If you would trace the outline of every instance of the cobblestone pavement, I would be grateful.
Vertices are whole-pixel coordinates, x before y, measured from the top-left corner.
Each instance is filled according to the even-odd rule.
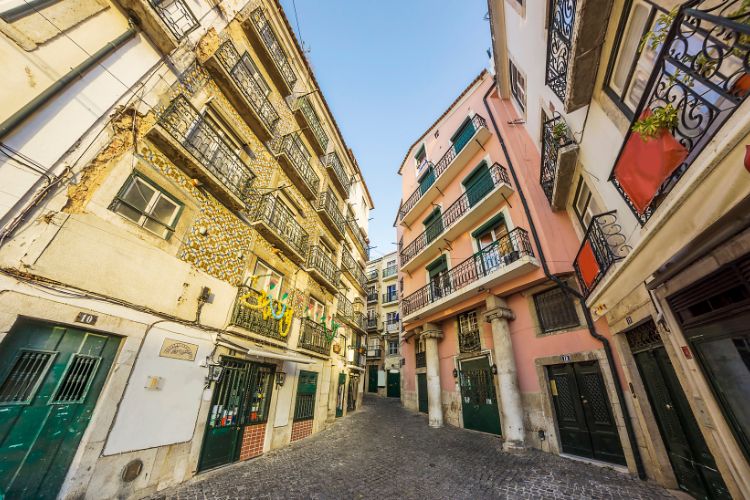
[[[615,471],[537,451],[502,452],[499,439],[490,435],[447,426],[441,429],[429,429],[425,415],[415,414],[402,408],[399,401],[366,397],[363,408],[347,418],[340,419],[329,429],[279,450],[272,451],[261,457],[203,474],[180,486],[162,492],[153,498],[186,499],[305,498],[328,499],[372,498],[382,499],[587,498],[619,498],[628,499],[673,498],[666,490]]]

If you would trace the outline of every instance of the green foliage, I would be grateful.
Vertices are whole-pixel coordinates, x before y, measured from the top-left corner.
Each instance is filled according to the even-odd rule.
[[[677,111],[670,103],[662,107],[656,108],[650,116],[640,119],[633,124],[632,131],[640,135],[643,140],[646,141],[659,135],[664,130],[672,130],[677,124]]]
[[[553,126],[552,131],[552,135],[555,140],[558,141],[567,137],[568,133],[568,127],[564,121],[559,121]]]
[[[668,13],[659,15],[656,20],[653,29],[646,33],[643,37],[638,51],[643,51],[644,47],[648,47],[652,50],[656,50],[665,42],[670,27],[674,21],[679,7],[675,7]]]

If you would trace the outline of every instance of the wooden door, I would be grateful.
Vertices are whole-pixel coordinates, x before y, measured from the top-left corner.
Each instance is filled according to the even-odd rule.
[[[368,393],[377,393],[378,387],[378,365],[370,365],[368,368]]]
[[[387,374],[387,397],[400,398],[400,373],[388,371]]]
[[[426,374],[422,373],[417,374],[418,410],[423,413],[428,413],[428,406],[427,383],[427,379]]]
[[[462,403],[462,408],[464,427],[470,429],[501,435],[499,412],[494,385],[494,379],[487,357],[480,358],[461,362],[461,367],[459,375]]]

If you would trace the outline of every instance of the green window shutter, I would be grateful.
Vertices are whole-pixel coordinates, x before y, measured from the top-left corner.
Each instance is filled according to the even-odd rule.
[[[451,138],[455,152],[458,153],[462,150],[469,141],[475,132],[475,128],[473,123],[470,118],[467,118],[462,124],[458,130]]]
[[[471,236],[476,239],[489,230],[493,227],[500,223],[504,218],[504,215],[501,213],[496,215],[489,220],[471,233]]]
[[[487,163],[483,161],[461,182],[465,187],[469,203],[469,206],[473,206],[486,196],[494,187]]]

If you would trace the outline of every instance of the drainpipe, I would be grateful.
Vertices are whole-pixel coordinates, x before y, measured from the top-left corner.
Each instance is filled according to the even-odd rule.
[[[131,24],[129,29],[112,41],[107,44],[70,71],[0,124],[0,139],[4,137],[42,107],[57,94],[62,91],[75,80],[82,77],[86,72],[124,44],[136,35],[137,28]]]
[[[614,382],[616,394],[623,413],[626,433],[633,453],[638,477],[643,480],[647,478],[633,429],[628,408],[626,404],[620,378],[615,366],[610,341],[605,337],[597,332],[590,311],[585,302],[585,297],[578,291],[550,272],[527,201],[520,184],[509,153],[488,102],[489,96],[494,89],[494,85],[486,93],[483,98],[485,107],[508,163],[508,168],[511,174],[528,221],[530,231],[536,247],[543,271],[546,277],[554,282],[564,290],[577,298],[581,305],[589,333],[592,337],[602,343]]]

